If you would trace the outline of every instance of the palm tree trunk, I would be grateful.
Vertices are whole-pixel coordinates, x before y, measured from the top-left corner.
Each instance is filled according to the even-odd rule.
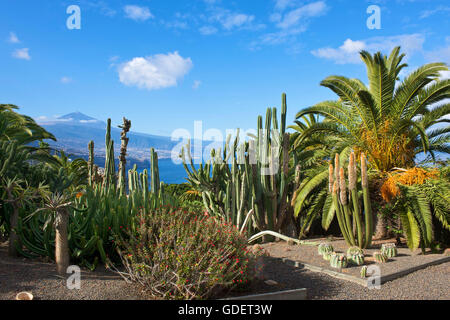
[[[67,229],[69,217],[67,210],[62,211],[57,213],[56,221],[55,250],[55,258],[57,266],[57,272],[61,275],[65,274],[69,265],[70,261],[68,243],[68,238]]]
[[[383,215],[378,213],[377,215],[376,213],[376,220],[375,233],[374,238],[380,240],[378,239],[382,239],[386,238],[387,234],[387,223],[386,219]]]
[[[13,257],[18,256],[18,253],[16,248],[16,244],[21,245],[20,239],[15,231],[18,225],[19,211],[19,209],[15,202],[12,203],[13,209],[13,213],[10,218],[10,228],[9,243],[8,254]]]

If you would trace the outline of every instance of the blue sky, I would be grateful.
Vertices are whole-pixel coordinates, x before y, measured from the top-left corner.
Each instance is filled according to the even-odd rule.
[[[117,125],[124,116],[132,120],[133,131],[170,136],[174,129],[184,128],[192,132],[195,120],[203,120],[203,129],[216,128],[223,131],[238,127],[246,130],[255,127],[257,115],[264,114],[267,107],[280,106],[281,93],[286,91],[288,99],[288,123],[292,124],[296,111],[335,96],[327,89],[318,85],[327,75],[336,74],[366,79],[365,69],[358,60],[358,51],[363,49],[388,53],[394,46],[401,45],[411,68],[433,61],[450,62],[450,5],[448,1],[402,0],[381,1],[331,0],[307,1],[285,0],[205,0],[191,1],[157,0],[142,1],[132,0],[104,1],[86,0],[56,1],[2,0],[0,4],[0,103],[12,103],[21,107],[20,112],[42,121],[75,111],[79,111],[103,121],[110,116]],[[65,12],[69,5],[78,5],[81,10],[81,30],[68,30],[66,23],[70,15]],[[381,29],[368,29],[366,22],[370,15],[366,11],[371,4],[381,8]]]

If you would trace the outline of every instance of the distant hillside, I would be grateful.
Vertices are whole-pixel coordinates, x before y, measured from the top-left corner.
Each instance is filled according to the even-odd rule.
[[[99,120],[78,112],[73,112],[50,121],[39,121],[37,122],[57,138],[57,142],[49,141],[50,145],[71,154],[86,157],[88,154],[88,144],[90,140],[94,141],[95,151],[95,156],[104,157],[105,151],[105,139],[106,123]],[[179,143],[176,141],[171,141],[170,137],[166,137],[146,134],[133,132],[128,133],[129,140],[128,149],[129,158],[142,163],[150,158],[150,148],[155,148],[160,158],[170,158],[170,151]],[[115,150],[118,152],[120,148],[120,134],[121,130],[118,128],[112,128],[111,136],[115,143]]]

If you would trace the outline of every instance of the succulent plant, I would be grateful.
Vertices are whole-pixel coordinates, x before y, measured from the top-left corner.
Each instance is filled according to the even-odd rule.
[[[367,276],[367,272],[368,266],[366,265],[362,267],[360,271],[360,274],[361,278],[366,278]]]
[[[379,263],[383,263],[387,262],[388,258],[384,253],[380,252],[375,252],[373,253],[373,257],[375,261],[375,262]]]
[[[334,166],[330,163],[329,170],[329,187],[331,192],[336,215],[340,229],[347,244],[351,246],[357,246],[361,248],[365,248],[370,247],[372,239],[373,229],[373,217],[369,193],[367,169],[367,163],[365,155],[361,153],[361,183],[363,199],[363,207],[360,206],[359,199],[359,194],[357,186],[357,169],[354,151],[350,155],[348,167],[348,188],[346,181],[344,168],[340,167],[338,153],[335,157]],[[352,232],[355,228],[356,235]]]
[[[335,254],[335,252],[324,252],[322,255],[323,259],[327,261],[330,261],[331,257],[331,256]]]
[[[348,264],[348,261],[346,256],[344,254],[335,253],[331,255],[330,263],[331,267],[340,269],[342,268],[346,268]]]
[[[363,250],[360,248],[356,246],[351,246],[353,247],[348,248],[347,252],[347,256],[351,256],[355,254],[364,254]]]
[[[251,221],[248,225],[247,232],[250,237],[256,230],[281,232],[281,228],[288,218],[287,212],[292,208],[290,190],[299,187],[301,177],[297,159],[290,154],[290,135],[286,130],[287,103],[285,94],[282,94],[281,118],[278,122],[277,108],[268,108],[266,113],[265,126],[263,126],[263,117],[259,116],[257,122],[257,133],[248,141],[240,142],[238,130],[234,143],[230,143],[232,135],[228,135],[223,149],[211,149],[211,159],[204,164],[194,166],[190,142],[182,150],[180,156],[188,176],[187,180],[195,190],[201,190],[204,205],[209,215],[222,217],[236,225],[240,229],[244,226],[247,216],[251,215]],[[295,181],[290,181],[290,162],[295,170]]]
[[[320,243],[318,247],[318,251],[319,255],[323,255],[325,253],[332,253],[334,251],[333,246],[327,243]]]
[[[381,253],[382,253],[388,257],[386,258],[389,258],[396,257],[398,254],[397,248],[395,244],[393,243],[386,243],[388,244],[383,244],[381,248]]]
[[[364,264],[364,255],[360,253],[355,253],[347,257],[348,261],[353,264],[359,266],[363,264]]]

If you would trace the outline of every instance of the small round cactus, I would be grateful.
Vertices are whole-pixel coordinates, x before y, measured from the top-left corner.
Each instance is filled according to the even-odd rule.
[[[347,257],[350,262],[355,265],[359,266],[363,264],[364,264],[364,255],[360,253],[355,253],[355,254],[348,256]]]
[[[363,277],[363,279],[367,277],[367,272],[368,266],[366,265],[362,267],[360,271],[360,275],[362,279]]]
[[[388,258],[396,257],[398,254],[398,252],[395,243],[386,243],[388,244],[383,244],[381,248],[381,253],[385,254]]]
[[[330,244],[326,243],[320,243],[318,247],[318,251],[319,255],[323,255],[325,252],[330,253],[334,251],[333,247]]]
[[[347,256],[351,256],[355,254],[364,254],[363,250],[360,248],[356,246],[351,246],[353,247],[348,248],[347,252]]]
[[[346,268],[348,264],[348,262],[347,257],[343,254],[335,253],[331,255],[330,263],[331,267],[340,269],[342,268]]]
[[[322,256],[324,260],[329,261],[330,261],[332,255],[336,253],[332,252],[324,252]]]
[[[387,262],[388,258],[384,253],[380,252],[375,252],[374,254],[373,252],[373,257],[375,261],[375,262],[379,263],[383,263]]]

